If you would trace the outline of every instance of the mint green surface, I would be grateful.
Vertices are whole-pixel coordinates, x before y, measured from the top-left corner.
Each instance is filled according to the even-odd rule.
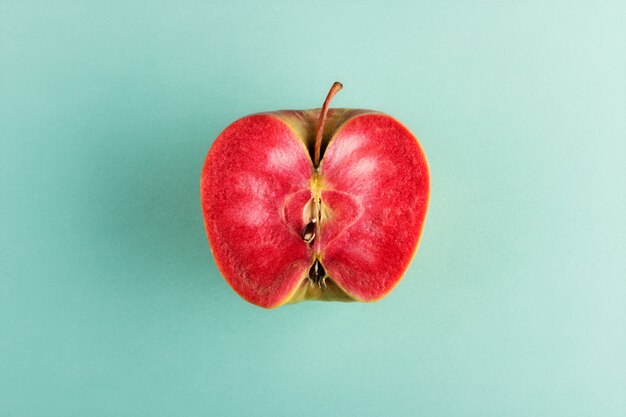
[[[0,416],[359,416],[482,416],[619,417],[626,415],[626,14],[625,2],[428,2],[235,2],[28,2],[11,0],[0,2]],[[388,297],[374,304],[307,303],[266,311],[246,303],[229,288],[218,272],[205,238],[199,200],[199,173],[212,140],[232,121],[249,113],[286,108],[317,108],[334,80],[345,83],[333,105],[379,109],[399,118],[419,137],[431,164],[432,198],[421,247],[406,276]]]

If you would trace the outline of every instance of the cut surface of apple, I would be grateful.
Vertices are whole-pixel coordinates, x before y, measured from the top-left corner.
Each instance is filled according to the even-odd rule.
[[[375,301],[385,296],[400,281],[417,249],[423,228],[429,200],[430,184],[426,157],[417,140],[406,127],[390,116],[370,110],[328,109],[329,101],[342,84],[335,83],[321,109],[259,113],[239,119],[225,129],[214,142],[207,156],[201,177],[201,201],[207,236],[218,267],[228,283],[245,300],[262,307],[269,308],[305,300]]]

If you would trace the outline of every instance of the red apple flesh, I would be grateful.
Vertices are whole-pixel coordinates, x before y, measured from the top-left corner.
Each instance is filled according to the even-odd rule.
[[[207,156],[201,177],[201,201],[207,236],[218,267],[228,283],[244,299],[261,307],[272,308],[305,300],[375,301],[387,295],[403,276],[418,247],[428,207],[430,187],[427,161],[420,144],[407,128],[390,116],[376,111],[356,109],[329,109],[330,100],[342,86],[335,82],[321,109],[269,112],[247,116],[232,123],[216,139]]]

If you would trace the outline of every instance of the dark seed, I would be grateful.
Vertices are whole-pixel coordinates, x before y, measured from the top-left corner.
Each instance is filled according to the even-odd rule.
[[[316,223],[315,218],[314,220],[308,223],[303,229],[301,235],[302,239],[308,244],[310,244],[315,239],[316,233]]]
[[[321,221],[321,213],[322,215],[321,208],[321,198],[319,198],[318,201],[318,209],[317,213],[318,221],[322,222]]]

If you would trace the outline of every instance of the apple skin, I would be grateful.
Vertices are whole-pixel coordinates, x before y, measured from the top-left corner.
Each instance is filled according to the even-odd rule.
[[[406,127],[392,117],[379,112],[357,109],[333,109],[320,118],[321,109],[282,111],[254,114],[235,121],[218,136],[207,155],[201,177],[201,202],[207,236],[218,268],[230,286],[245,300],[267,309],[306,300],[373,302],[387,295],[401,279],[417,251],[429,203],[430,179],[426,157],[418,141]],[[313,156],[319,119],[322,120],[321,159],[317,168]],[[314,217],[315,238],[310,243],[303,239],[304,231]],[[324,276],[312,273],[316,261]]]

